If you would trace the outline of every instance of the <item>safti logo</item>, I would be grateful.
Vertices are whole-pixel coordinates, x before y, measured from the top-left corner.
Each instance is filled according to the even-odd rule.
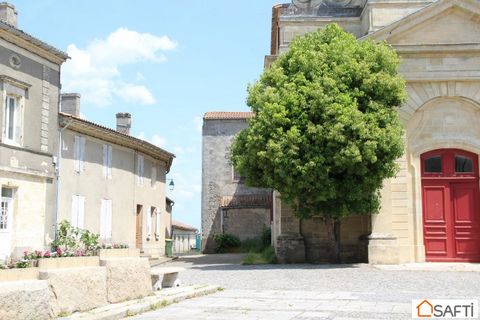
[[[441,300],[437,299],[425,299],[421,300],[412,300],[412,318],[417,319],[478,319],[478,300],[450,300],[445,299]]]

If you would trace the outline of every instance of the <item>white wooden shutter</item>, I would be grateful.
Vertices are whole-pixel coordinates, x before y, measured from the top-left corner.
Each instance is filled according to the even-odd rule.
[[[151,184],[152,188],[155,188],[156,187],[157,173],[157,168],[154,166],[152,166],[151,179]]]
[[[85,214],[84,210],[85,206],[85,197],[82,196],[78,196],[78,223],[77,227],[83,229],[84,227]]]
[[[74,136],[74,171],[78,173],[79,171],[80,173],[80,162],[79,164],[80,158],[80,137],[78,136]]]
[[[110,180],[112,177],[112,154],[113,154],[112,150],[112,146],[110,145],[108,145],[107,158],[107,176]]]
[[[75,227],[78,227],[78,197],[75,195],[73,195],[72,198],[71,218],[71,225]]]
[[[147,236],[150,237],[152,232],[152,210],[150,209],[151,210],[146,210],[147,214]]]
[[[101,238],[105,240],[113,238],[112,237],[112,200],[106,199],[102,199],[101,208],[100,234]]]
[[[108,145],[104,144],[103,145],[103,168],[102,166],[103,177],[106,178],[108,177]],[[102,201],[102,206],[103,204],[103,199]]]
[[[84,163],[85,165],[85,148],[86,142],[85,137],[80,137],[80,156],[79,163],[80,161],[79,171],[82,172],[85,170]]]
[[[144,166],[144,158],[142,155],[138,155],[137,160],[137,180],[139,185],[143,185]]]
[[[160,237],[161,220],[161,213],[159,208],[156,208],[156,232],[155,232],[158,237]]]

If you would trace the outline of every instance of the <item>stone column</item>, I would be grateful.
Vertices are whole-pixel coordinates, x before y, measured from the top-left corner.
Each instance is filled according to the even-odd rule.
[[[275,247],[277,258],[279,263],[302,263],[306,262],[304,237],[300,233],[300,220],[296,218],[291,208],[280,201],[277,201],[275,207],[274,218],[277,222],[275,230],[280,233],[275,235],[276,243]],[[276,193],[277,197],[278,193]]]
[[[384,186],[381,192],[382,200],[382,206],[379,214],[372,216],[372,232],[368,239],[368,260],[370,264],[399,264],[399,247],[397,238],[392,231],[392,182],[390,178],[384,182]]]

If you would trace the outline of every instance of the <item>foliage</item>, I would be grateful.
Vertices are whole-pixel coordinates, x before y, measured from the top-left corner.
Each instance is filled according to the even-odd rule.
[[[237,136],[232,146],[231,158],[235,167],[250,186],[268,187],[280,191],[283,200],[291,205],[298,216],[304,218],[320,215],[337,219],[353,214],[369,214],[378,212],[380,206],[379,191],[385,178],[393,177],[398,170],[395,160],[403,154],[403,130],[396,108],[406,99],[405,82],[398,74],[399,59],[394,51],[385,43],[377,44],[370,40],[360,42],[333,23],[324,29],[294,40],[288,52],[280,56],[270,69],[266,70],[258,82],[249,87],[248,104],[256,115],[249,122],[249,126]]]
[[[271,232],[271,228],[265,228],[262,232],[262,242],[265,247],[267,247],[271,245],[271,239],[272,235]]]
[[[239,238],[237,236],[230,234],[215,234],[213,238],[217,245],[217,247],[216,252],[221,253],[228,252],[232,250],[233,249],[238,248],[241,246],[241,242]]]
[[[18,268],[28,268],[32,266],[32,262],[29,260],[23,259],[21,260],[16,262],[15,267]]]
[[[126,249],[130,247],[126,244],[117,243],[109,244],[103,243],[99,246],[97,247],[100,249]]]
[[[302,219],[320,216],[326,222],[329,242],[337,245],[330,250],[339,250],[340,221],[349,215],[378,213],[380,206],[380,192],[384,179],[394,177],[398,170],[397,160],[404,152],[403,129],[396,108],[404,102],[406,97],[405,82],[398,74],[399,58],[387,43],[375,43],[371,40],[359,41],[336,25],[332,24],[323,29],[295,39],[287,52],[279,56],[269,69],[264,72],[259,81],[249,87],[248,103],[255,115],[249,122],[249,127],[238,134],[231,148],[231,159],[237,171],[246,178],[246,185],[271,188],[280,192],[283,201],[291,206],[296,215]]]
[[[277,260],[274,248],[270,246],[269,246],[259,253],[257,252],[249,252],[246,256],[242,262],[243,265],[247,265],[268,264],[272,264],[276,263]]]
[[[3,270],[7,268],[4,264],[0,264],[0,270]]]
[[[57,238],[51,243],[52,251],[55,251],[57,257],[72,256],[79,256],[92,255],[95,250],[99,248],[99,235],[91,232],[87,230],[74,227],[66,220],[62,220],[57,227]]]
[[[60,248],[65,250],[72,249],[79,247],[79,241],[80,229],[76,228],[71,225],[69,221],[63,220],[58,224],[57,229],[57,235],[56,239],[52,242],[51,247],[52,245],[52,252]]]
[[[81,233],[80,240],[86,250],[93,250],[97,249],[98,245],[99,234],[97,234],[93,233],[88,230],[83,230]]]

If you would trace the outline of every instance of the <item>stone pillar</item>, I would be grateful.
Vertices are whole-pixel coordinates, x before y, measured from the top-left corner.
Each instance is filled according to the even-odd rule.
[[[130,134],[131,124],[131,114],[129,113],[117,113],[116,116],[116,128],[118,132],[128,135]]]
[[[392,200],[391,179],[384,181],[384,186],[381,192],[382,200],[382,206],[379,214],[372,216],[372,232],[370,236],[368,236],[368,260],[370,264],[399,264],[399,247],[397,238],[392,231]]]
[[[61,94],[61,112],[77,117],[80,117],[80,100],[81,98],[80,94],[76,93],[63,93],[65,94]]]
[[[300,220],[296,218],[291,208],[283,203],[278,203],[275,211],[275,215],[280,214],[280,216],[277,227],[279,234],[275,234],[276,244],[275,249],[277,257],[279,263],[305,263],[306,259],[304,238],[300,233]]]

